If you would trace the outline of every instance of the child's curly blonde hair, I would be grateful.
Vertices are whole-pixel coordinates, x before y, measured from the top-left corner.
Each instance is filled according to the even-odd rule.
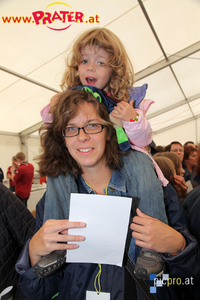
[[[118,37],[114,33],[109,30],[105,28],[95,28],[87,31],[81,35],[77,38],[69,55],[67,59],[67,65],[66,70],[63,77],[61,86],[62,90],[69,89],[82,84],[79,77],[78,71],[78,67],[81,62],[81,55],[82,49],[86,46],[93,46],[97,47],[97,51],[100,47],[109,53],[109,59],[106,65],[112,68],[112,73],[108,89],[111,93],[111,97],[120,100],[128,101],[129,95],[129,88],[132,87],[134,74],[133,67],[126,51],[122,43]]]

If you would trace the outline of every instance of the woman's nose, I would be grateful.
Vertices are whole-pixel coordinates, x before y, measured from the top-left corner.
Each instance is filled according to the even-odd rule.
[[[79,134],[78,135],[78,139],[81,141],[88,140],[90,138],[89,135],[84,132],[83,128],[80,128]]]
[[[181,175],[184,176],[185,172],[185,171],[182,167],[181,169]]]

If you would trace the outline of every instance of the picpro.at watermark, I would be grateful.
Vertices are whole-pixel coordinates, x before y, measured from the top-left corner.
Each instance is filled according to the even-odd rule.
[[[183,279],[181,278],[171,278],[170,279],[169,274],[164,274],[160,277],[156,277],[156,274],[150,274],[150,280],[153,281],[154,285],[150,287],[150,293],[156,293],[158,288],[165,286],[169,287],[172,285],[178,285],[176,286],[185,285],[194,285],[194,278],[192,277]]]

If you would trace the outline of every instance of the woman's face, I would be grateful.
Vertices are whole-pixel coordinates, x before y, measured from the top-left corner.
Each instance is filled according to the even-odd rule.
[[[86,134],[81,128],[77,136],[69,137],[65,137],[66,146],[70,154],[78,164],[84,172],[87,170],[98,170],[98,167],[105,165],[105,155],[106,141],[108,140],[107,131],[105,127],[101,132],[94,134]],[[68,122],[67,127],[82,127],[89,124],[103,124],[100,118],[97,114],[94,107],[91,103],[86,104],[82,104],[79,108],[76,116]]]
[[[183,178],[184,177],[185,171],[182,167],[182,166],[181,164],[179,170],[180,168],[180,174]]]
[[[187,166],[194,167],[197,165],[197,152],[195,151],[193,152],[191,152],[187,160],[185,160]]]

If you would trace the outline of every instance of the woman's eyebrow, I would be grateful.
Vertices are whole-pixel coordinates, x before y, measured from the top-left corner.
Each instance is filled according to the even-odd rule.
[[[100,120],[96,119],[91,119],[87,121],[88,123],[95,122],[100,122]]]
[[[90,119],[86,121],[85,124],[88,124],[93,122],[98,123],[101,121],[97,119]],[[67,125],[68,126],[72,126],[77,127],[79,126],[75,123],[70,123],[70,121]]]

